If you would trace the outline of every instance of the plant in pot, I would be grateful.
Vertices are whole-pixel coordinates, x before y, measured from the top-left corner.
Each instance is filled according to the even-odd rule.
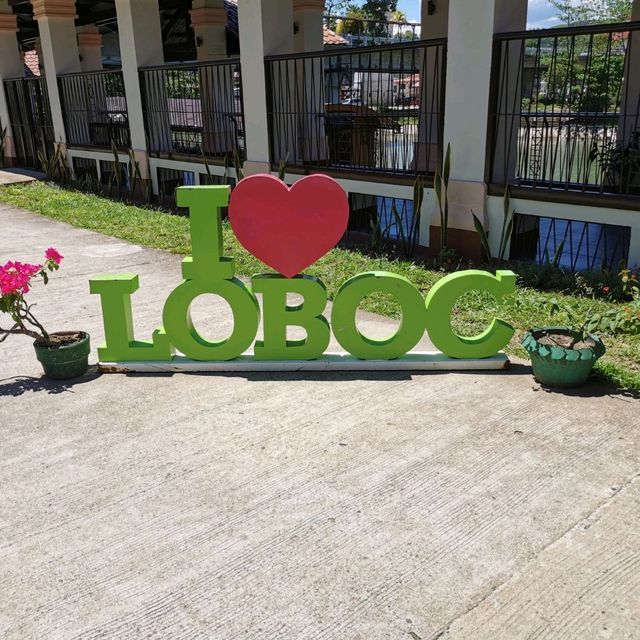
[[[562,312],[569,320],[569,325],[560,327],[554,326],[530,329],[523,337],[522,344],[529,354],[535,378],[542,384],[550,387],[569,388],[580,386],[586,382],[596,362],[605,352],[605,347],[601,339],[594,332],[600,324],[600,317],[588,313],[586,319],[579,320],[571,307],[562,304],[553,298],[547,305],[551,317]]]
[[[89,335],[81,331],[48,333],[33,313],[33,304],[29,304],[26,299],[35,281],[41,280],[48,285],[50,272],[57,271],[63,258],[53,247],[46,250],[44,264],[31,264],[11,261],[0,267],[0,313],[8,314],[13,324],[8,328],[0,327],[0,344],[11,335],[24,335],[33,339],[37,358],[41,363],[47,376],[54,379],[68,379],[82,376],[87,372],[90,349]]]
[[[619,194],[640,194],[640,132],[634,132],[631,142],[624,146],[611,144],[600,150],[596,148],[592,151],[590,160],[598,162],[603,178],[603,185],[606,189]]]

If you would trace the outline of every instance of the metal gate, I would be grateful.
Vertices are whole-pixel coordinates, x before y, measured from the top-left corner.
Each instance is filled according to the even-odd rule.
[[[50,106],[45,78],[18,78],[4,81],[4,83],[17,161],[19,165],[40,170],[42,165],[40,156],[47,158],[51,156],[55,141],[54,137]]]

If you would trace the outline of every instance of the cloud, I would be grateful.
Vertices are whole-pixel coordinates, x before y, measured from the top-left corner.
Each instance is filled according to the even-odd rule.
[[[529,0],[528,15],[528,28],[535,29],[552,27],[560,23],[560,21],[557,16],[557,9],[546,0]]]
[[[562,23],[557,17],[552,17],[543,20],[539,20],[534,22],[528,21],[528,29],[545,29],[554,27]]]

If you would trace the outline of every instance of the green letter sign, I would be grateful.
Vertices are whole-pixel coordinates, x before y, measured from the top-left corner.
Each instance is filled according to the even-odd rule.
[[[135,340],[133,334],[133,319],[131,305],[131,296],[139,287],[138,276],[134,274],[96,276],[90,280],[90,292],[101,296],[104,328],[106,343],[98,349],[100,361],[112,362],[143,361],[168,361],[172,355],[171,346],[163,329],[157,329],[153,336],[153,342]]]
[[[516,289],[516,275],[509,271],[500,271],[494,276],[486,272],[472,270],[453,274],[444,278],[434,285],[427,297],[426,303],[427,313],[427,327],[430,338],[434,345],[447,356],[454,358],[481,359],[495,355],[508,344],[514,333],[513,327],[496,318],[485,332],[475,337],[461,337],[456,335],[451,328],[451,318],[454,306],[461,296],[472,291],[485,291],[491,294],[499,301],[506,295],[514,293]]]
[[[334,335],[342,347],[351,354],[361,359],[386,360],[398,358],[406,354],[420,341],[425,331],[425,316],[423,299],[416,287],[405,278],[394,274],[381,272],[372,272],[358,275],[345,282],[339,290],[334,302],[332,313],[332,320]],[[400,305],[402,312],[402,320],[399,330],[393,335],[385,339],[373,339],[362,335],[356,327],[356,312],[363,299],[369,295],[376,292],[391,293]]]
[[[321,280],[304,275],[288,278],[275,274],[255,275],[249,284],[235,277],[234,258],[223,256],[223,236],[220,210],[229,204],[229,188],[222,186],[202,187],[183,187],[178,190],[178,205],[189,208],[193,256],[183,259],[182,272],[183,278],[166,300],[162,316],[163,327],[154,332],[152,341],[139,341],[134,339],[131,296],[139,287],[138,276],[133,274],[102,275],[91,278],[90,291],[101,296],[106,342],[98,351],[102,363],[172,362],[175,349],[188,361],[213,363],[236,360],[254,346],[252,358],[255,363],[322,360],[333,332],[336,340],[356,361],[374,360],[382,362],[400,359],[418,344],[427,331],[434,346],[448,358],[470,360],[491,358],[507,345],[513,335],[513,328],[496,317],[481,336],[469,337],[457,336],[451,326],[453,308],[462,295],[471,291],[488,292],[498,301],[515,290],[515,275],[509,271],[500,271],[495,275],[480,271],[466,271],[447,276],[434,285],[425,301],[419,290],[405,277],[380,271],[353,276],[338,289],[331,313],[331,327],[325,316],[327,292]],[[383,339],[368,338],[359,331],[356,321],[357,310],[366,297],[376,293],[390,294],[400,306],[402,315],[400,327],[393,335]],[[203,339],[192,322],[190,308],[194,300],[205,294],[214,294],[224,299],[233,311],[234,327],[227,339],[213,342]],[[298,327],[307,335],[302,339],[287,339],[288,327]],[[264,339],[256,341],[261,315],[257,295],[261,295]],[[300,303],[290,304],[287,298],[292,295],[298,296]],[[251,226],[244,219],[245,232],[251,234]],[[287,191],[280,189],[279,197],[287,199]],[[299,233],[305,235],[305,228],[301,225]],[[417,354],[411,354],[414,365]],[[326,180],[320,187],[327,189]],[[296,246],[286,249],[295,252]]]
[[[307,276],[300,276],[290,279],[274,275],[258,275],[252,279],[253,292],[263,294],[264,339],[255,343],[255,357],[260,360],[312,360],[322,356],[330,342],[330,325],[322,314],[327,304],[327,295],[325,287],[318,279]],[[300,326],[308,333],[304,340],[287,340],[287,326]],[[303,297],[303,302],[295,307],[287,305],[287,293],[297,294]]]

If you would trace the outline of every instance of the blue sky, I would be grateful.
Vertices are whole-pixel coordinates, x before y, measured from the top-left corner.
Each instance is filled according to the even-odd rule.
[[[546,0],[529,0],[529,28],[544,28],[553,26],[557,24],[556,11],[552,5]],[[410,21],[420,21],[420,0],[399,0],[398,8],[406,13]]]

